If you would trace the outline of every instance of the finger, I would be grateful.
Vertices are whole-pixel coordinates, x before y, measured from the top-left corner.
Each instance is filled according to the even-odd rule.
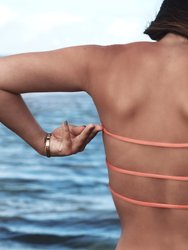
[[[97,123],[95,128],[100,131],[103,130],[103,126],[99,124],[98,125]]]
[[[75,145],[77,149],[81,150],[82,151],[83,151],[88,143],[95,137],[98,132],[100,132],[101,129],[98,128],[97,130],[96,126],[90,133],[90,135],[89,133],[86,139],[85,137],[85,139],[78,142],[79,143]]]
[[[102,130],[96,129],[92,131],[88,137],[86,141],[86,145],[87,144],[97,135],[97,133],[101,131]]]
[[[77,136],[77,140],[79,141],[79,144],[83,144],[87,139],[88,137],[95,127],[95,125],[94,124],[90,124],[88,125],[87,125],[83,131],[82,131],[80,135]]]
[[[75,136],[79,135],[86,127],[86,125],[79,126],[71,125],[69,123],[69,129],[71,134]],[[99,129],[99,131],[102,131],[103,127],[99,124],[96,124],[95,127],[97,129]]]
[[[80,134],[85,128],[86,126],[85,125],[81,126],[74,126],[69,124],[69,129],[71,134],[76,136]]]

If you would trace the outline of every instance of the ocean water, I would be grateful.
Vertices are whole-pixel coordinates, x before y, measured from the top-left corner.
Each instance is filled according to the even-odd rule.
[[[102,141],[102,134],[100,133],[87,145],[86,150],[74,156],[47,158],[39,155],[23,140],[2,124],[0,124],[0,199],[0,250],[32,250],[36,249],[41,250],[45,249],[54,250],[114,250],[120,235],[120,229],[118,217],[108,188],[108,177],[105,162],[104,148]],[[22,94],[23,98],[34,116],[46,132],[50,132],[57,127],[65,120],[72,124],[79,125],[84,125],[90,123],[99,123],[98,115],[91,98],[83,92],[77,93],[40,93]]]

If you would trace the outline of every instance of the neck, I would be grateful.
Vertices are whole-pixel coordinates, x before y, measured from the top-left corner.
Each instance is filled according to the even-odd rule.
[[[159,43],[164,44],[180,45],[181,44],[188,44],[188,38],[186,38],[183,36],[172,33],[169,33],[159,41]]]

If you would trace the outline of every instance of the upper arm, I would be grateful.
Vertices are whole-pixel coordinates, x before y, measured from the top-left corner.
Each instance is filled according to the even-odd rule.
[[[64,48],[50,51],[42,52],[34,52],[18,54],[0,58],[0,89],[16,93],[39,92],[54,92],[63,91],[67,92],[82,91],[87,91],[87,85],[89,76],[91,69],[92,61],[96,52],[100,46],[98,45],[83,45],[81,46],[68,47]]]

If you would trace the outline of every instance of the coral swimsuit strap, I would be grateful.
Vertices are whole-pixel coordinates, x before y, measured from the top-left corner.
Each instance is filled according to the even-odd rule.
[[[106,163],[109,169],[113,171],[119,172],[119,173],[131,175],[143,177],[157,178],[162,179],[176,180],[183,181],[188,181],[188,176],[173,176],[157,174],[140,172],[136,171],[127,170],[113,165],[106,159]],[[188,143],[169,143],[159,142],[140,140],[134,139],[121,136],[114,134],[110,132],[103,126],[103,132],[112,137],[122,141],[134,143],[144,145],[156,146],[160,147],[181,148],[188,147]],[[166,208],[187,209],[188,209],[188,205],[182,205],[159,203],[143,201],[137,200],[127,197],[124,195],[120,194],[114,190],[110,184],[109,183],[109,188],[113,195],[127,202],[138,205],[150,207]]]
[[[130,175],[142,177],[146,177],[160,179],[174,180],[181,181],[188,181],[188,176],[176,176],[166,175],[150,173],[147,173],[135,171],[128,170],[112,165],[106,158],[106,164],[108,167],[110,169],[117,172]]]
[[[103,126],[103,132],[108,135],[119,140],[123,141],[137,144],[153,146],[174,148],[181,148],[188,147],[188,143],[176,143],[160,142],[150,141],[134,139],[114,134],[110,132]]]
[[[127,197],[124,195],[122,195],[118,193],[109,185],[109,189],[110,189],[113,195],[127,202],[138,205],[142,206],[151,207],[166,208],[183,209],[188,209],[188,205],[169,204],[161,203],[150,202],[137,200]]]

